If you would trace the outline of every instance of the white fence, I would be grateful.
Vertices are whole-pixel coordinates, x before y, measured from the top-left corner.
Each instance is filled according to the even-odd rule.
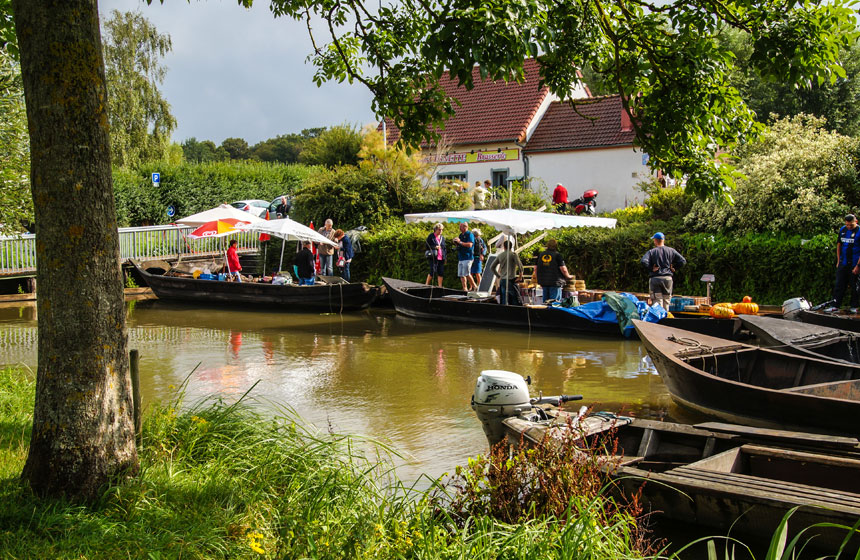
[[[121,261],[128,259],[145,260],[178,258],[178,257],[198,254],[202,255],[218,253],[227,246],[224,238],[189,239],[188,235],[194,227],[165,225],[137,227],[119,228],[120,257]],[[0,275],[5,275],[34,272],[36,268],[36,234],[22,234],[17,236],[0,237]],[[240,252],[256,251],[259,245],[257,233],[245,232],[236,235],[239,244]]]

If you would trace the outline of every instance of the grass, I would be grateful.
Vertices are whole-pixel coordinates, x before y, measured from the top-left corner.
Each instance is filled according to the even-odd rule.
[[[87,506],[35,497],[19,481],[29,440],[34,383],[23,371],[0,369],[0,558],[156,558],[485,559],[584,559],[655,558],[659,555],[643,530],[637,503],[615,503],[595,474],[593,458],[576,459],[554,446],[478,457],[461,467],[447,485],[422,493],[403,486],[392,473],[389,450],[375,442],[307,429],[287,410],[262,413],[249,401],[230,404],[216,398],[185,408],[180,401],[151,407],[145,416],[140,450],[141,474],[106,489],[99,502]],[[797,542],[786,543],[784,525],[776,534],[769,558],[789,558]],[[711,544],[709,557],[718,560],[715,547]]]

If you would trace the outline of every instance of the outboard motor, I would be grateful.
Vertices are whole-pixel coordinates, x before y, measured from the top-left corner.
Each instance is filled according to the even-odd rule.
[[[790,320],[798,320],[798,315],[801,310],[810,310],[811,308],[810,303],[805,298],[799,297],[787,300],[782,304],[783,318]]]
[[[503,422],[507,417],[522,416],[534,420],[547,419],[542,410],[533,406],[539,404],[551,404],[557,406],[565,402],[582,399],[581,395],[569,396],[565,395],[530,399],[528,386],[531,382],[530,378],[525,379],[517,373],[501,370],[484,370],[478,377],[471,405],[482,425],[491,448],[505,439],[505,427]]]

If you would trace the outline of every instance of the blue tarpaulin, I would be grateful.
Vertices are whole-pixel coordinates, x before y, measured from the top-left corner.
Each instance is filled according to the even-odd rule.
[[[606,301],[601,300],[574,307],[553,306],[555,308],[573,314],[597,323],[606,323],[619,324],[618,316]],[[629,293],[620,293],[619,295],[629,299],[635,306],[641,320],[654,323],[658,322],[667,316],[667,311],[657,304],[650,306]],[[631,337],[635,330],[631,324],[625,327],[620,327],[625,337]]]

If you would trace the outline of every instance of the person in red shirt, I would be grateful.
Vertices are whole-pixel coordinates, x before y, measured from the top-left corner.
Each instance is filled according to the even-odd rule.
[[[235,239],[230,241],[228,250],[227,251],[227,258],[228,270],[231,275],[235,275],[237,280],[240,282],[242,281],[240,273],[242,269],[239,260],[237,250],[237,242]]]
[[[560,183],[558,183],[553,192],[552,198],[552,202],[555,206],[557,212],[562,213],[564,210],[568,202],[568,193],[566,188]]]

